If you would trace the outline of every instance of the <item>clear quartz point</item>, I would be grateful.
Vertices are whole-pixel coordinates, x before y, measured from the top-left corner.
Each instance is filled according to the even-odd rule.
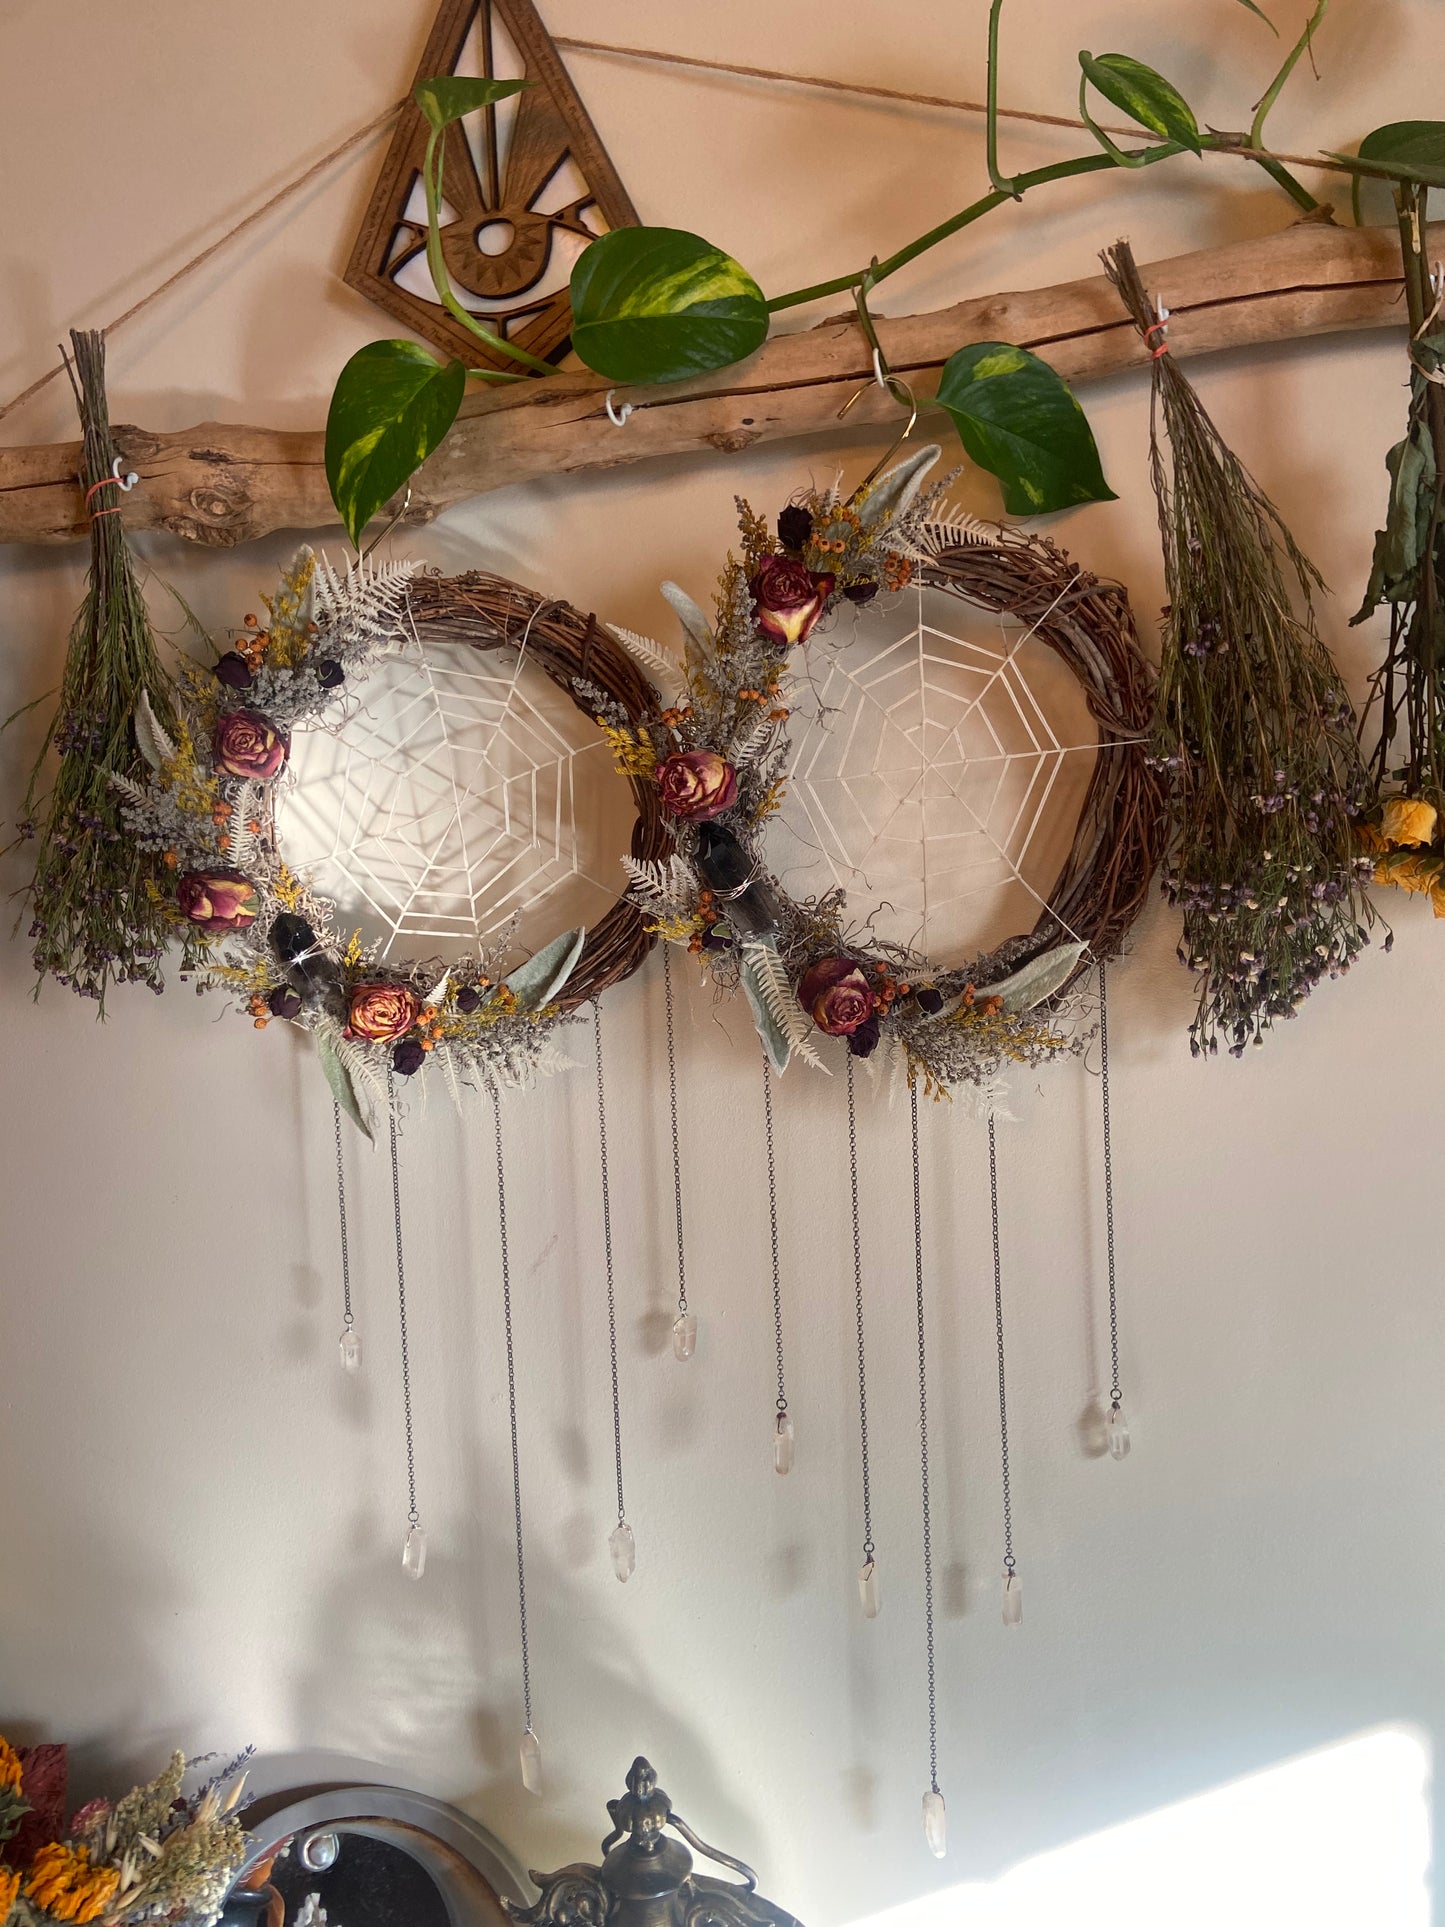
[[[679,1314],[672,1327],[672,1339],[674,1355],[678,1360],[687,1360],[692,1358],[695,1352],[697,1336],[697,1315],[689,1311]]]
[[[1110,1409],[1106,1423],[1107,1444],[1110,1456],[1116,1460],[1122,1460],[1129,1455],[1130,1447],[1130,1436],[1128,1424],[1121,1407],[1115,1403]]]
[[[624,1583],[631,1577],[636,1565],[636,1549],[634,1533],[630,1525],[625,1519],[621,1519],[608,1537],[608,1545],[614,1574],[619,1581]]]
[[[932,1853],[940,1859],[946,1856],[947,1850],[946,1823],[946,1812],[944,1798],[939,1791],[932,1789],[924,1795],[922,1806],[925,1837]]]
[[[412,1525],[407,1532],[401,1563],[404,1572],[414,1580],[420,1580],[425,1572],[427,1549],[425,1533],[419,1525]]]
[[[785,1408],[777,1413],[775,1427],[773,1454],[775,1470],[779,1475],[787,1475],[793,1467],[795,1452],[795,1438],[793,1422],[789,1411]]]
[[[1002,1618],[1004,1626],[1018,1626],[1023,1622],[1023,1606],[1021,1581],[1016,1571],[1006,1570],[1003,1577]]]
[[[524,1789],[535,1795],[540,1795],[542,1788],[541,1750],[539,1740],[529,1726],[522,1736],[519,1751],[521,1776]]]
[[[360,1371],[362,1360],[362,1343],[360,1335],[354,1325],[346,1325],[343,1330],[339,1342],[340,1359],[343,1370],[350,1375]]]
[[[858,1583],[863,1612],[866,1619],[877,1619],[881,1609],[881,1599],[876,1560],[870,1556],[859,1570]]]

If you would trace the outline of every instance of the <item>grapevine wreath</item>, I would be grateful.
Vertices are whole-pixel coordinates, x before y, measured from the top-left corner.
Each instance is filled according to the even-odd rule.
[[[568,931],[518,965],[509,963],[507,934],[491,949],[445,966],[436,959],[382,960],[360,932],[339,926],[335,904],[289,865],[277,834],[276,800],[286,776],[292,730],[340,721],[376,662],[435,637],[526,655],[576,701],[578,688],[639,731],[654,726],[654,692],[617,643],[589,616],[493,576],[416,576],[409,565],[355,566],[343,574],[304,550],[286,572],[263,625],[253,618],[211,666],[188,663],[178,677],[174,737],[143,698],[134,722],[150,780],[119,779],[125,828],[157,861],[150,889],[182,942],[181,971],[203,987],[228,987],[259,1029],[277,1019],[310,1032],[337,1102],[366,1133],[391,1081],[437,1066],[455,1096],[462,1083],[516,1084],[565,1064],[552,1035],[570,1013],[636,968],[653,943],[642,912],[620,898],[591,932]],[[654,784],[634,777],[633,860],[646,865],[668,847],[661,800]]]
[[[743,989],[772,1065],[781,1072],[794,1054],[816,1065],[821,1035],[842,1038],[854,1055],[888,1060],[936,1094],[961,1083],[987,1090],[1007,1063],[1038,1064],[1068,1045],[1046,1012],[1089,963],[1116,955],[1145,898],[1161,845],[1161,787],[1146,755],[1152,687],[1122,587],[1092,577],[1046,539],[945,512],[946,480],[925,491],[922,484],[940,451],[926,447],[846,497],[837,489],[804,492],[780,513],[775,532],[739,501],[742,558],[730,557],[720,579],[713,622],[673,583],[663,587],[684,629],[684,660],[622,630],[618,637],[656,682],[686,685],[675,706],[637,716],[599,690],[587,690],[622,772],[651,782],[672,830],[666,855],[629,859],[633,898],[658,936],[689,949],[724,990]],[[842,889],[800,901],[766,868],[765,826],[780,804],[789,760],[788,675],[792,652],[824,644],[819,625],[846,604],[861,605],[917,582],[1028,626],[1067,664],[1079,682],[1100,735],[1095,764],[1070,851],[1033,928],[966,962],[945,964],[872,936],[869,924],[851,921]]]

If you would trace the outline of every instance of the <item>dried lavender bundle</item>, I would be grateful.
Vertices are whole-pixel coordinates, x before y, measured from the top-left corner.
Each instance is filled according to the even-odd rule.
[[[1164,613],[1154,750],[1169,786],[1165,894],[1184,911],[1180,959],[1201,976],[1199,1008],[1190,1033],[1193,1054],[1217,1053],[1221,1038],[1236,1057],[1281,1017],[1292,1017],[1318,982],[1341,974],[1368,940],[1363,882],[1371,867],[1356,848],[1355,825],[1369,791],[1348,696],[1317,633],[1311,593],[1324,585],[1270,502],[1221,438],[1173,357],[1165,351],[1152,362],[1151,469],[1158,505],[1169,601]],[[1102,256],[1109,277],[1151,347],[1163,340],[1127,244],[1121,242]],[[1167,467],[1160,439],[1160,415],[1173,462]]]
[[[101,1005],[111,983],[141,982],[162,990],[160,961],[169,927],[159,902],[148,888],[156,859],[124,831],[113,777],[135,778],[146,770],[131,723],[143,692],[164,728],[175,728],[169,680],[162,669],[119,515],[120,492],[111,474],[115,457],[105,392],[103,335],[72,331],[77,402],[83,430],[81,486],[91,492],[91,561],[87,593],[70,636],[60,698],[27,789],[20,835],[37,837],[36,867],[29,891],[35,968]],[[49,792],[40,789],[52,750],[59,759]]]

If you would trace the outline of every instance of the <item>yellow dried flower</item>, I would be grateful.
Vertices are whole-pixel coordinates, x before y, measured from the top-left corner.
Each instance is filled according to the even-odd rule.
[[[617,772],[622,775],[649,775],[655,770],[657,761],[655,749],[648,740],[625,727],[612,725],[599,718],[599,727],[611,750]]]
[[[119,1888],[119,1874],[112,1868],[93,1865],[88,1850],[51,1842],[37,1851],[23,1886],[26,1898],[39,1910],[64,1923],[86,1923],[94,1921],[104,1912]]]
[[[19,1893],[21,1878],[19,1872],[0,1866],[0,1927],[7,1921]]]
[[[1411,893],[1431,893],[1442,884],[1442,861],[1437,857],[1414,855],[1401,855],[1383,858],[1375,867],[1374,875],[1376,883],[1392,885]]]
[[[22,1784],[22,1770],[18,1754],[4,1737],[0,1735],[0,1791],[19,1792]]]
[[[1389,799],[1384,805],[1381,828],[1385,843],[1395,847],[1418,847],[1429,843],[1434,835],[1438,816],[1437,808],[1426,800],[1397,796]]]

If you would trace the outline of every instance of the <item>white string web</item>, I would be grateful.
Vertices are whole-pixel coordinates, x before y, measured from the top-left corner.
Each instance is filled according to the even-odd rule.
[[[338,723],[297,732],[278,812],[278,836],[284,858],[338,904],[338,924],[356,924],[385,957],[457,956],[481,947],[515,916],[517,943],[531,950],[569,926],[595,923],[619,894],[633,816],[630,793],[615,773],[597,727],[522,653],[482,651],[461,643],[428,641],[376,666]]]
[[[871,918],[874,936],[917,946],[940,961],[961,961],[1033,926],[1070,848],[1101,740],[1076,677],[1031,628],[993,616],[941,591],[916,585],[887,606],[859,614],[851,634],[842,628],[808,653],[811,678],[795,695],[789,792],[774,866],[793,895],[816,895],[836,885],[848,891],[850,918]]]

